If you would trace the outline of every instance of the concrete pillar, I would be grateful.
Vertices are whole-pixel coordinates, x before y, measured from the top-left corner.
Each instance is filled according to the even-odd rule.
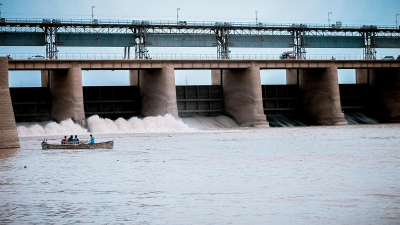
[[[140,91],[142,100],[141,113],[144,116],[154,116],[170,114],[178,119],[178,113],[176,95],[175,77],[174,72],[174,68],[169,65],[161,69],[140,70]]]
[[[68,118],[71,118],[75,123],[79,124],[84,127],[86,127],[86,123],[85,116],[83,99],[82,80],[82,72],[80,67],[77,65],[67,70],[61,70],[51,71],[50,78],[50,92],[52,100],[51,113],[52,118],[59,122]]]
[[[339,86],[338,82],[337,67],[332,63],[328,69],[300,69],[300,79],[299,88],[302,100],[302,106],[305,113],[317,122],[323,125],[332,125],[347,124],[341,109]]]
[[[370,79],[372,90],[373,90],[371,98],[372,102],[371,109],[385,122],[400,122],[400,68],[383,68],[381,69],[370,69]]]
[[[368,69],[356,69],[356,84],[368,84]]]
[[[225,112],[232,117],[240,126],[268,126],[264,112],[262,100],[262,91],[261,86],[260,71],[259,67],[254,66],[247,69],[239,69],[223,70],[223,89]]]
[[[0,149],[11,148],[16,148],[20,147],[19,142],[15,119],[11,99],[9,86],[8,67],[8,57],[0,57]]]
[[[41,87],[48,87],[48,86],[49,70],[42,70],[41,73]]]
[[[289,85],[297,85],[298,83],[297,69],[287,69],[286,72],[286,84]]]
[[[130,70],[129,72],[129,76],[130,86],[138,86],[138,82],[139,70]]]
[[[211,70],[212,85],[221,85],[221,70],[217,69],[219,70]]]

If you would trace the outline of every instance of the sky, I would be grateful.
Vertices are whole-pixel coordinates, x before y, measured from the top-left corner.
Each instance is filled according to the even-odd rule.
[[[395,26],[396,20],[396,14],[400,14],[400,0],[265,0],[257,0],[235,1],[222,0],[218,1],[212,0],[149,0],[145,1],[127,0],[22,0],[0,0],[1,6],[1,17],[6,18],[48,18],[71,19],[91,19],[91,6],[95,6],[93,11],[95,19],[148,20],[176,21],[177,13],[179,7],[179,20],[192,21],[255,22],[257,10],[257,22],[272,23],[294,23],[317,24],[328,24],[328,13],[331,12],[330,17],[331,24],[339,21],[347,25],[384,25]],[[100,83],[97,85],[129,85],[128,71],[118,71],[102,73],[94,71],[83,71],[83,85]],[[185,84],[187,79],[189,84],[207,84],[212,80],[203,78],[210,76],[210,71],[176,71],[176,84]],[[217,48],[148,48],[150,55],[161,53],[176,54],[216,54]],[[58,47],[59,53],[123,53],[123,48],[76,48]],[[10,72],[10,86],[15,85],[33,85],[32,77],[41,77],[37,71],[29,73]],[[0,54],[20,53],[45,55],[45,47],[0,47]],[[231,54],[278,54],[292,49],[267,49],[231,48]],[[307,54],[353,54],[362,55],[362,49],[307,49]],[[278,71],[263,71],[261,73],[262,82],[279,83],[285,80],[284,75],[284,70]],[[377,49],[377,55],[400,55],[400,49]],[[349,77],[349,81],[341,79],[348,83],[354,75],[354,70],[350,71],[339,71],[339,76]],[[400,25],[400,15],[397,19]],[[102,79],[97,79],[99,75]]]

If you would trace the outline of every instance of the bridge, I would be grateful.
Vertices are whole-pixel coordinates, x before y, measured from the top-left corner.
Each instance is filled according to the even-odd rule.
[[[242,126],[266,127],[268,113],[279,111],[291,112],[293,114],[303,114],[319,124],[326,125],[334,125],[347,124],[343,114],[344,110],[358,109],[367,110],[375,114],[384,122],[400,122],[400,61],[394,60],[387,61],[383,60],[9,60],[5,57],[0,57],[0,143],[2,148],[19,146],[15,122],[24,118],[44,116],[45,120],[52,119],[56,121],[72,118],[75,122],[85,126],[87,117],[96,113],[111,118],[122,116],[128,117],[137,116],[154,116],[170,114],[175,117],[197,115],[213,116],[218,115],[228,115]],[[108,88],[82,88],[82,70],[130,70],[131,87],[123,88],[114,87]],[[10,89],[8,85],[8,70],[42,70],[42,88],[37,90]],[[176,87],[174,71],[183,69],[212,69],[212,86]],[[260,69],[287,69],[287,85],[281,87],[261,85]],[[355,68],[357,84],[353,87],[338,85],[337,69]]]
[[[78,64],[81,69],[88,70],[121,70],[144,69],[161,69],[167,66],[169,66],[175,69],[230,69],[249,68],[256,64],[259,69],[290,69],[313,68],[328,68],[333,63],[339,69],[356,69],[379,68],[400,68],[400,61],[396,60],[9,60],[8,70],[44,70],[65,69],[69,69]]]
[[[115,20],[39,19],[18,19],[0,18],[0,46],[46,46],[46,58],[51,59],[58,59],[58,47],[124,47],[124,59],[130,59],[130,48],[134,47],[135,59],[145,59],[148,55],[147,47],[217,47],[217,59],[231,59],[230,48],[293,48],[296,59],[306,59],[306,48],[362,48],[364,52],[363,59],[376,59],[376,48],[400,48],[400,28],[394,26],[356,25],[344,25],[340,23],[324,25],[312,24],[271,24],[265,23],[221,22],[175,21]]]

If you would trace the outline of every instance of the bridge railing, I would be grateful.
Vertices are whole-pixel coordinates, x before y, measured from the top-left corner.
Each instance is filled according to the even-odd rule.
[[[290,23],[270,23],[260,22],[256,23],[252,22],[236,22],[214,21],[176,21],[154,20],[126,20],[104,19],[68,19],[46,18],[0,18],[0,26],[3,24],[42,24],[58,26],[63,25],[67,26],[70,25],[136,25],[159,26],[174,26],[183,27],[187,26],[210,27],[224,27],[247,28],[296,28],[327,29],[331,28],[338,29],[390,29],[399,30],[400,28],[393,25],[370,25],[334,24],[330,24]]]
[[[58,53],[58,60],[135,60],[135,55],[131,54],[129,57],[126,55],[118,53]],[[217,60],[218,58],[217,54],[170,54],[156,53],[150,55],[145,59],[152,60],[150,59],[157,60]],[[306,54],[305,60],[333,60],[331,59],[340,60],[363,60],[364,55],[356,54]],[[277,54],[231,54],[229,60],[287,60],[285,59],[281,59],[281,55]],[[42,54],[24,53],[14,53],[8,54],[0,53],[0,56],[8,56],[12,59],[19,59],[42,60],[47,60]],[[376,59],[382,59],[387,55],[377,55]],[[303,60],[305,59],[286,59],[289,60]],[[395,59],[398,56],[394,56]]]

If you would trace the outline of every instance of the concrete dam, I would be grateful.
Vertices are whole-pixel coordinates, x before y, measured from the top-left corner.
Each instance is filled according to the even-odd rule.
[[[176,117],[189,117],[194,115],[211,116],[226,115],[232,118],[241,126],[268,126],[267,116],[277,114],[303,115],[318,124],[327,125],[347,124],[343,112],[361,111],[373,114],[383,122],[400,122],[400,61],[361,60],[207,60],[32,60],[9,60],[2,57],[0,61],[1,97],[1,148],[19,147],[15,121],[46,121],[50,119],[57,121],[72,118],[74,122],[85,126],[87,117],[94,115],[114,119],[121,117],[128,118],[135,116],[154,116],[170,114]],[[119,69],[130,70],[130,86],[112,87],[82,87],[82,70],[103,70],[105,69]],[[175,86],[174,69],[212,69],[212,85],[200,86]],[[42,70],[42,87],[34,88],[8,88],[8,70]],[[278,69],[287,70],[287,85],[261,85],[260,69]],[[356,68],[356,84],[338,84],[337,68]]]

